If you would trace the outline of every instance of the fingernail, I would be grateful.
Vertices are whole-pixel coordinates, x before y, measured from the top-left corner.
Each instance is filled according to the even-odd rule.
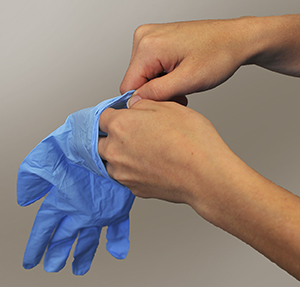
[[[135,95],[130,98],[129,99],[127,102],[127,107],[129,108],[133,106],[137,101],[141,100],[141,97],[139,95]]]

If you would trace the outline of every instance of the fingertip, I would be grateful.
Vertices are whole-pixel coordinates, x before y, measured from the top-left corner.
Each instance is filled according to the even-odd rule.
[[[82,276],[84,275],[90,270],[91,264],[87,264],[86,266],[80,266],[80,267],[75,264],[74,263],[73,261],[72,267],[72,271],[74,275],[78,276]]]
[[[63,264],[59,266],[53,265],[52,264],[44,265],[44,270],[48,273],[56,273],[60,271],[64,268],[66,263]]]
[[[119,253],[111,251],[108,251],[113,257],[119,260],[122,260],[126,258],[128,253],[124,252],[125,253]]]
[[[26,204],[28,203],[22,198],[17,197],[17,202],[19,206],[24,207],[28,205],[30,204]]]
[[[127,107],[130,108],[137,102],[142,99],[140,96],[134,93],[132,96],[132,97],[129,98],[127,102]]]
[[[126,258],[128,254],[129,250],[129,246],[130,244],[128,239],[127,242],[124,239],[123,242],[107,242],[106,247],[107,251],[115,258],[119,260],[122,260]]]
[[[34,268],[37,264],[23,262],[22,266],[23,266],[24,269],[28,270]]]

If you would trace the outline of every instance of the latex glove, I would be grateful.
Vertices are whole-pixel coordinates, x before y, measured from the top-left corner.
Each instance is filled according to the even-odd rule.
[[[63,125],[49,135],[36,147],[29,154],[20,165],[17,183],[17,201],[22,206],[29,205],[47,194],[37,214],[26,248],[23,261],[24,268],[28,269],[32,268],[38,264],[47,248],[44,261],[44,267],[47,272],[57,272],[64,267],[75,239],[78,237],[72,266],[74,275],[84,275],[89,269],[98,245],[101,230],[103,226],[108,226],[106,237],[107,241],[106,247],[109,253],[119,259],[125,258],[129,249],[129,213],[135,197],[129,189],[110,178],[98,153],[99,119],[101,112],[108,107],[119,108],[125,108],[127,100],[131,95],[132,91],[122,96],[105,101],[95,107],[82,110],[71,114]]]

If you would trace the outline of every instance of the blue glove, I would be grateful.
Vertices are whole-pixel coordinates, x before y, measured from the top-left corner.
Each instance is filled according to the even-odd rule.
[[[119,259],[125,259],[129,249],[129,213],[135,197],[129,189],[110,178],[98,153],[99,123],[99,118],[103,110],[109,107],[118,108],[126,108],[126,103],[133,91],[130,91],[122,96],[107,100],[92,108],[88,108],[71,114],[63,125],[53,132],[34,148],[24,160],[19,168],[17,184],[17,201],[22,206],[29,205],[47,194],[37,214],[26,248],[23,261],[24,268],[28,269],[32,268],[38,264],[47,248],[44,260],[44,267],[47,272],[58,272],[64,267],[70,251],[76,238],[77,242],[73,256],[74,260],[72,265],[73,273],[77,275],[83,275],[88,271],[99,243],[100,232],[103,226],[108,226],[106,235],[107,241],[106,248],[110,254]]]

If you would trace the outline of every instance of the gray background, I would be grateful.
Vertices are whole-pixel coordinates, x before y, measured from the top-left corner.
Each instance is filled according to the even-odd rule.
[[[71,0],[34,1],[0,0],[0,115],[1,119],[0,212],[0,285],[4,287],[15,286],[205,286],[300,286],[297,281],[247,245],[206,222],[187,206],[152,200],[136,200],[131,213],[131,247],[128,257],[121,262],[113,258],[105,251],[105,237],[103,236],[91,269],[84,277],[78,277],[71,274],[71,258],[63,270],[55,275],[44,272],[42,264],[30,271],[22,269],[22,257],[33,220],[41,202],[25,208],[17,206],[15,185],[18,166],[31,149],[42,139],[63,123],[67,115],[77,110],[94,105],[105,99],[119,95],[119,85],[129,63],[133,33],[136,27],[144,23],[164,22],[214,18],[228,18],[249,15],[276,15],[300,12],[300,0],[253,0],[249,1],[233,0],[109,0],[89,0],[85,1]],[[251,166],[269,179],[299,195],[300,139],[299,128],[300,114],[299,79],[276,74],[257,67],[243,67],[228,82],[213,90],[191,96],[189,106],[202,113],[211,120],[230,147]]]

